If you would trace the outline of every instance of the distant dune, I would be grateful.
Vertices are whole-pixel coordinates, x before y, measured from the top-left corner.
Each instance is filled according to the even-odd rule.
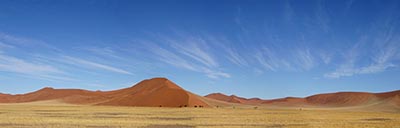
[[[303,98],[293,97],[289,97],[277,99],[264,100],[259,98],[245,98],[233,95],[229,96],[221,93],[213,93],[203,97],[185,90],[166,78],[154,78],[152,79],[144,80],[131,87],[110,91],[93,91],[77,89],[55,89],[48,87],[30,93],[13,95],[0,93],[0,103],[19,103],[40,101],[55,100],[67,103],[75,104],[96,105],[123,106],[135,106],[158,107],[227,107],[231,106],[246,107],[252,106],[267,107],[273,106],[276,107],[318,107],[331,108],[354,107],[358,108],[362,107],[369,110],[389,110],[400,111],[400,90],[396,91],[381,93],[353,92],[343,92],[320,94],[310,96]]]
[[[232,103],[247,104],[259,104],[263,102],[264,101],[258,98],[252,98],[248,99],[241,97],[236,96],[234,95],[230,95],[230,96],[220,93],[212,93],[210,94],[205,96],[205,97],[218,100]]]
[[[277,99],[264,100],[257,98],[248,99],[240,97],[234,95],[228,96],[224,94],[220,93],[213,93],[205,96],[205,97],[227,102],[245,104],[268,106],[293,107],[324,107],[328,108],[351,107],[356,107],[361,108],[359,107],[370,109],[387,109],[400,110],[400,90],[396,91],[380,93],[355,92],[343,92],[320,94],[314,95],[303,98],[293,97],[289,97]]]

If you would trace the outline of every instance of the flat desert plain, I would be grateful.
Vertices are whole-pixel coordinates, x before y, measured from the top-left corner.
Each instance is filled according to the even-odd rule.
[[[376,127],[386,127],[391,128],[396,127],[400,127],[400,113],[392,112],[381,112],[353,111],[326,109],[286,109],[229,107],[221,108],[177,108],[155,107],[125,107],[103,106],[74,105],[50,101],[39,101],[41,102],[21,103],[14,103],[0,104],[0,127],[14,127],[18,128],[25,127],[55,127],[59,128],[68,127],[99,128],[141,127],[146,128],[158,128],[179,127],[183,128],[200,127],[256,127],[269,128],[314,127],[328,128],[351,127],[359,128]]]

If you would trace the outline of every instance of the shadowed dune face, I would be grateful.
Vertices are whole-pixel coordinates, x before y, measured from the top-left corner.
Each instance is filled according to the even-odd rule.
[[[220,93],[214,93],[210,94],[205,96],[205,97],[214,99],[227,102],[236,103],[241,103],[239,100],[232,96],[228,96],[224,94]]]

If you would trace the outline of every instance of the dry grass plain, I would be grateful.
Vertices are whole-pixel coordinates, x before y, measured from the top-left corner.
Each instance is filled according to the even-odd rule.
[[[36,103],[10,104],[0,104],[0,127],[15,127],[20,128],[27,127],[54,127],[58,128],[71,127],[98,128],[140,127],[147,128],[157,128],[180,127],[184,128],[199,127],[227,127],[231,128],[238,127],[287,128],[296,127],[315,127],[326,128],[353,127],[357,128],[380,127],[386,127],[391,128],[396,127],[400,127],[400,113],[374,112],[355,112],[339,110],[314,110],[266,109],[260,108],[256,109],[230,108],[161,108],[139,107],[121,107],[99,106],[93,106],[71,105],[59,103],[53,103],[40,102]]]

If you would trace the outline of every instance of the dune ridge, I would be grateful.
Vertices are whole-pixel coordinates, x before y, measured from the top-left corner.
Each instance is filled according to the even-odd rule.
[[[332,93],[318,94],[310,96],[304,98],[294,97],[288,97],[276,99],[268,99],[270,100],[255,98],[247,99],[242,97],[238,97],[234,95],[229,96],[221,93],[214,93],[204,96],[210,98],[217,100],[234,103],[249,104],[257,104],[275,106],[300,107],[341,107],[364,106],[369,106],[373,105],[376,106],[378,105],[393,106],[399,109],[400,105],[400,90],[396,91],[387,92],[379,93],[357,92],[340,92]]]
[[[222,93],[214,93],[204,96],[200,96],[186,90],[166,78],[153,78],[144,80],[133,86],[121,89],[109,91],[93,91],[78,89],[55,89],[50,87],[46,87],[36,91],[24,94],[19,94],[13,95],[0,93],[0,103],[18,103],[42,101],[55,100],[72,104],[96,105],[117,106],[133,106],[156,107],[219,107],[240,106],[244,107],[259,106],[298,107],[329,107],[333,108],[340,107],[356,107],[361,106],[373,110],[383,109],[388,110],[400,110],[400,90],[380,93],[356,92],[342,92],[318,94],[302,98],[296,97],[288,97],[276,99],[245,98],[234,95],[226,95]]]

